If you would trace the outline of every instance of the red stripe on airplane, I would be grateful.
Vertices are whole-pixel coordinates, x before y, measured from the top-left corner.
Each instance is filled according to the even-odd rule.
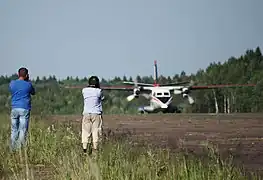
[[[160,102],[162,103],[159,99],[153,96],[152,97],[155,101]]]

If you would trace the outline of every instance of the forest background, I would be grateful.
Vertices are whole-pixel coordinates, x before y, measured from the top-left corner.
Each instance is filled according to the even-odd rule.
[[[180,74],[176,74],[166,77],[161,74],[158,78],[159,83],[167,83],[185,81],[193,81],[195,85],[222,84],[256,84],[256,87],[245,87],[213,89],[192,91],[191,95],[195,100],[195,105],[189,105],[186,99],[175,94],[173,103],[184,113],[230,113],[263,112],[263,99],[262,97],[263,83],[262,79],[263,75],[263,57],[259,46],[255,50],[249,49],[244,54],[239,57],[231,57],[223,63],[212,62],[206,69],[201,69],[195,73],[187,75],[183,70]],[[81,114],[83,107],[83,98],[81,93],[81,89],[67,89],[62,86],[87,85],[88,81],[88,76],[81,79],[77,77],[73,77],[69,75],[66,79],[58,80],[53,74],[42,77],[38,77],[31,80],[35,86],[37,94],[32,99],[32,114]],[[146,105],[150,103],[142,97],[131,102],[127,102],[126,97],[131,93],[116,91],[105,91],[105,100],[103,103],[103,109],[105,114],[117,114],[121,113],[132,114],[137,113],[138,106]],[[17,78],[17,73],[10,76],[0,76],[0,112],[10,112],[10,101],[11,97],[8,89],[8,85],[10,81]],[[121,85],[122,81],[133,81],[133,78],[124,76],[111,79],[102,78],[100,82],[104,85]],[[136,75],[137,82],[153,83],[153,76],[144,76]]]

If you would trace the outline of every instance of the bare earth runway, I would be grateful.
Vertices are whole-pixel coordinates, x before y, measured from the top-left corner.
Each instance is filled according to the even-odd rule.
[[[153,115],[104,115],[104,131],[106,132],[110,130],[116,133],[130,134],[136,140],[145,140],[149,143],[163,147],[167,146],[175,150],[179,147],[186,147],[193,152],[201,155],[203,153],[200,149],[204,143],[208,141],[213,144],[218,146],[220,150],[223,154],[232,154],[237,164],[242,165],[242,163],[247,170],[259,171],[263,175],[263,114],[234,114],[226,115],[222,114],[218,115],[200,114],[157,114]],[[54,119],[70,121],[77,120],[80,124],[81,116],[53,116]]]

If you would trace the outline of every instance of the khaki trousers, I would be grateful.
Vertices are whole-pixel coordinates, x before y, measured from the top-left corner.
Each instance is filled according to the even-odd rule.
[[[82,124],[82,139],[83,149],[87,149],[87,144],[89,144],[92,142],[93,146],[93,149],[97,149],[98,145],[98,143],[102,134],[102,115],[98,114],[85,114],[83,115]],[[91,140],[92,137],[92,141]]]

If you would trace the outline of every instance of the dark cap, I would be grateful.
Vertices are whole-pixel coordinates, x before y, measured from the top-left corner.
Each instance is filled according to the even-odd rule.
[[[91,76],[89,79],[88,83],[90,84],[88,85],[94,87],[99,88],[100,87],[99,82],[99,78],[96,76]]]

